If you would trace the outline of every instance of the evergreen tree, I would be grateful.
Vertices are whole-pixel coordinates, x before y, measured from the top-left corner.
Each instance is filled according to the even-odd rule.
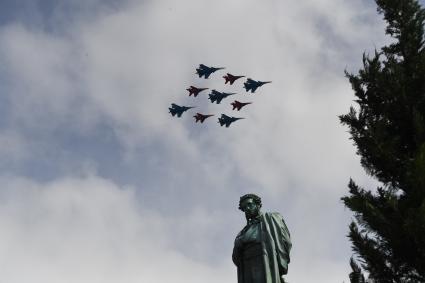
[[[342,124],[347,125],[363,167],[366,172],[378,180],[381,185],[375,190],[368,190],[360,187],[351,179],[349,183],[349,195],[342,198],[345,205],[354,212],[355,220],[350,224],[348,236],[362,269],[368,273],[373,282],[425,282],[425,66],[424,29],[425,11],[416,0],[375,0],[378,6],[378,12],[382,14],[387,24],[386,33],[394,39],[392,43],[371,55],[363,55],[363,65],[357,74],[345,73],[355,93],[357,106],[350,108],[349,114],[339,116]],[[351,280],[361,280],[361,269],[352,261]]]

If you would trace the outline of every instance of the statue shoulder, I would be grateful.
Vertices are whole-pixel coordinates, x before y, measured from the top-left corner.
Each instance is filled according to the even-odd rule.
[[[268,212],[264,213],[264,215],[265,217],[270,219],[273,218],[278,219],[282,219],[283,221],[283,219],[282,215],[278,212]]]
[[[287,227],[284,219],[282,215],[278,212],[266,212],[268,213],[264,213],[264,219],[270,223],[275,223],[279,226],[283,226],[287,231]]]

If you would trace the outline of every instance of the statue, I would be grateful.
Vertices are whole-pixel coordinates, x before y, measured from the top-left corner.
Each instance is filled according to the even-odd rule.
[[[261,198],[254,194],[248,194],[240,197],[239,207],[245,214],[247,220],[247,224],[237,236],[234,243],[232,259],[237,267],[238,283],[284,283],[283,275],[287,274],[290,260],[289,254],[292,245],[289,231],[281,215],[277,212],[267,213],[261,213]]]

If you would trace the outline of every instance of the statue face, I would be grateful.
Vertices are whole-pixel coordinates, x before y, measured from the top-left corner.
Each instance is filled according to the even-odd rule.
[[[248,219],[251,218],[255,217],[259,215],[260,207],[256,204],[252,198],[247,198],[249,199],[245,199],[241,204],[241,208],[243,212],[244,211],[246,216]]]

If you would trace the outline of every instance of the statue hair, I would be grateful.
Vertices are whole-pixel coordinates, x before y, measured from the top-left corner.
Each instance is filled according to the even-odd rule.
[[[259,207],[263,207],[262,206],[261,198],[258,196],[254,194],[246,194],[240,197],[239,205],[239,209],[242,210],[241,205],[243,201],[250,198],[253,199],[254,203],[258,205]]]

